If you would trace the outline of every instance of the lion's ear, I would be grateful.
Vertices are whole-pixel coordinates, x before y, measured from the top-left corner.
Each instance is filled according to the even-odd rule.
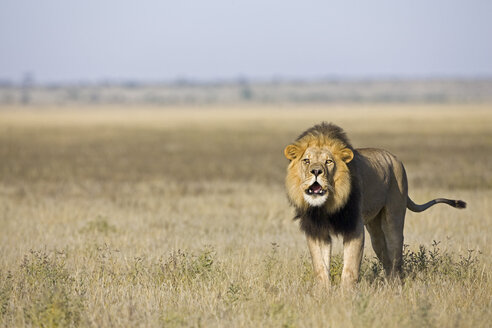
[[[299,147],[293,144],[289,144],[284,150],[284,154],[287,159],[292,160],[293,160],[299,156]]]
[[[354,154],[353,151],[348,148],[345,148],[340,151],[340,156],[342,160],[346,163],[349,163],[354,158]]]

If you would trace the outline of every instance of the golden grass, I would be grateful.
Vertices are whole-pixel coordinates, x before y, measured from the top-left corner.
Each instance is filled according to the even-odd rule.
[[[0,108],[0,326],[22,326],[213,327],[424,327],[488,327],[492,318],[491,242],[492,152],[492,105],[442,105],[354,106],[338,106],[199,108],[138,108],[122,110],[115,108]],[[325,119],[343,126],[356,147],[374,146],[390,150],[406,163],[411,196],[417,203],[440,196],[467,200],[469,207],[462,211],[441,205],[420,214],[408,213],[405,231],[407,278],[402,286],[384,283],[367,238],[362,278],[355,293],[342,295],[336,286],[342,261],[337,257],[332,272],[335,286],[330,294],[315,287],[304,238],[292,218],[283,185],[286,164],[282,149],[304,129]],[[338,243],[334,253],[340,254],[341,248]],[[441,242],[435,249],[434,240]]]

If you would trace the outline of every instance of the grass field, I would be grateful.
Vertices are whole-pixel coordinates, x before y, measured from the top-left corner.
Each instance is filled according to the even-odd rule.
[[[395,105],[309,106],[266,107],[132,108],[0,108],[0,327],[442,327],[489,327],[492,320],[492,215],[492,105]],[[329,293],[318,288],[313,279],[307,246],[288,205],[283,185],[286,163],[282,149],[303,130],[325,119],[343,126],[356,147],[374,146],[387,149],[404,161],[409,178],[410,196],[418,203],[440,196],[468,201],[466,211],[440,205],[419,214],[407,213],[405,231],[405,278],[403,284],[386,284],[367,237],[361,279],[355,292],[342,294],[338,287],[341,269],[341,242],[336,243],[332,277],[335,285]]]

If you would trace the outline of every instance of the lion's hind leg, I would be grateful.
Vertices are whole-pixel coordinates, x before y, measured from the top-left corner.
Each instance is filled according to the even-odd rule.
[[[381,221],[385,215],[384,210],[381,210],[376,217],[373,218],[370,222],[366,224],[366,228],[369,233],[371,239],[371,243],[374,251],[379,260],[380,260],[387,275],[390,273],[392,265],[390,259],[388,255],[387,247],[385,238],[384,233],[381,226]]]
[[[392,208],[388,207],[384,210],[384,215],[381,219],[381,228],[384,234],[386,245],[387,256],[389,260],[388,265],[385,269],[387,276],[391,278],[400,278],[402,273],[402,257],[404,237],[403,235],[404,223],[406,208],[402,207],[396,207]]]

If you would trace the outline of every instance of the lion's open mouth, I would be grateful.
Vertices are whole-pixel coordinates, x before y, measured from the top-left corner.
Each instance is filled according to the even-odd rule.
[[[314,182],[305,192],[309,195],[324,195],[326,192],[318,182]]]

